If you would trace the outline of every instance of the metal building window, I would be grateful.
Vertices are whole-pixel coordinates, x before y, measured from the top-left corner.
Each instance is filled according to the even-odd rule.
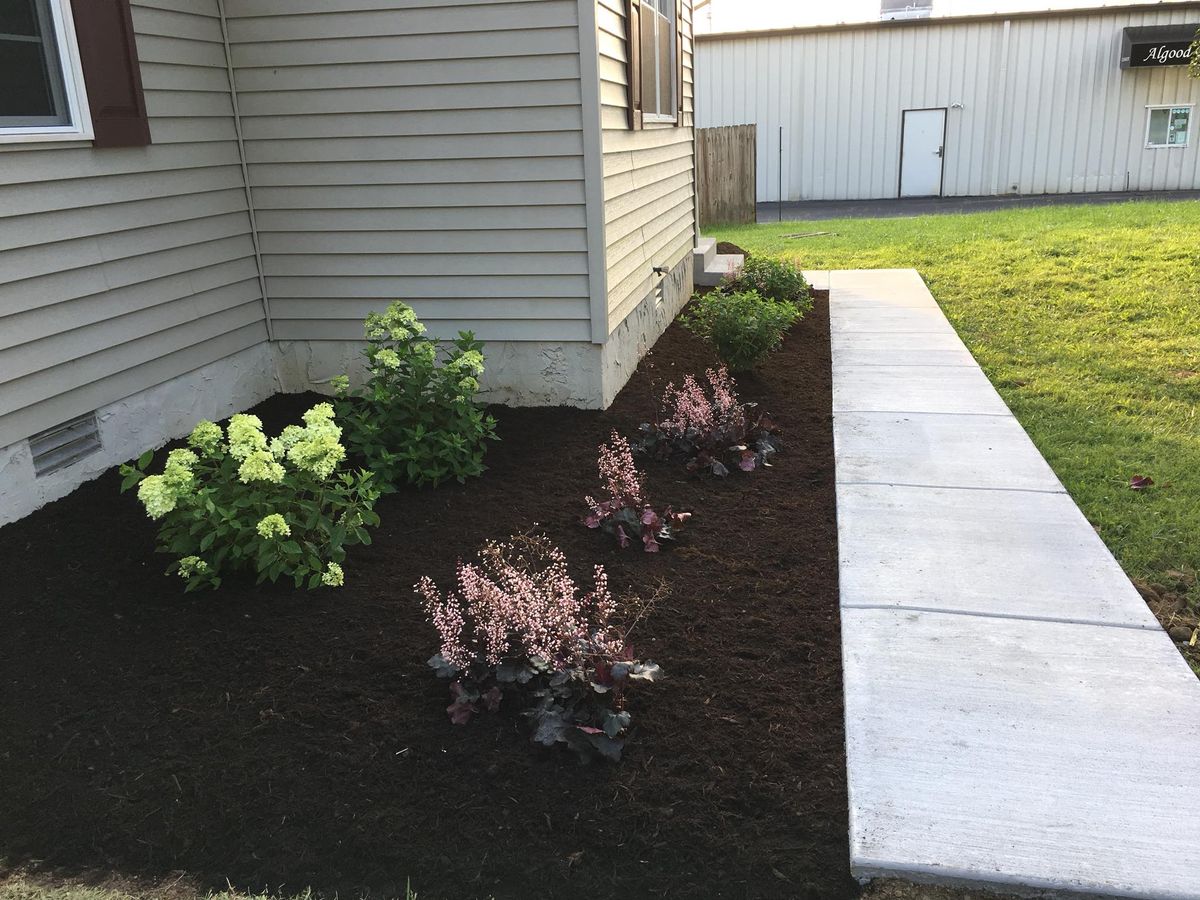
[[[677,98],[677,63],[676,0],[644,0],[640,19],[641,77],[642,112],[646,121],[676,122]]]
[[[1190,121],[1191,105],[1175,106],[1149,107],[1146,146],[1150,148],[1188,147],[1190,133]]]
[[[82,96],[82,80],[70,17],[70,9],[65,0],[0,0],[0,140],[31,140],[58,137],[80,139],[91,133]]]

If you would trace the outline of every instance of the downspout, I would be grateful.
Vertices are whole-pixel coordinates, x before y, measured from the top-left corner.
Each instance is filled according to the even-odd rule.
[[[250,227],[250,234],[260,290],[268,341],[275,342],[273,323],[267,291],[254,204],[251,189],[240,114],[226,18],[224,0],[217,0],[218,10],[229,85],[237,147],[245,194]]]

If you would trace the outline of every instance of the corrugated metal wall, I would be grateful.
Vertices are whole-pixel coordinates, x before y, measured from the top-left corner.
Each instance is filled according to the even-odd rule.
[[[738,38],[701,36],[697,42],[696,127],[743,124],[758,125],[758,200],[882,199],[898,195],[902,112],[907,109],[948,108],[943,194],[964,196],[999,194],[1200,188],[1200,135],[1193,134],[1188,148],[1146,149],[1147,105],[1193,103],[1200,97],[1200,80],[1188,79],[1185,68],[1121,70],[1118,64],[1123,27],[1200,22],[1200,6],[977,21],[927,20],[919,24]]]

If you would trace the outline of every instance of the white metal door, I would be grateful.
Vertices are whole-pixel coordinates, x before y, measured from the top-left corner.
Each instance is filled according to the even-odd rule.
[[[904,110],[902,131],[900,197],[915,197],[940,196],[942,192],[942,182],[946,109]]]

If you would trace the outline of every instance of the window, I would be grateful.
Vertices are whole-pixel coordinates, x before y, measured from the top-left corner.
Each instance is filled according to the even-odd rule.
[[[629,128],[641,129],[644,123],[670,123],[678,125],[681,92],[682,16],[681,0],[626,0],[627,83],[629,87]]]
[[[1149,107],[1146,147],[1153,148],[1187,147],[1189,141],[1189,126],[1191,106]]]
[[[69,7],[61,0],[0,0],[0,141],[67,139],[85,139],[92,135]]]
[[[645,121],[676,121],[677,64],[676,57],[676,0],[643,0],[640,27],[642,113]]]

